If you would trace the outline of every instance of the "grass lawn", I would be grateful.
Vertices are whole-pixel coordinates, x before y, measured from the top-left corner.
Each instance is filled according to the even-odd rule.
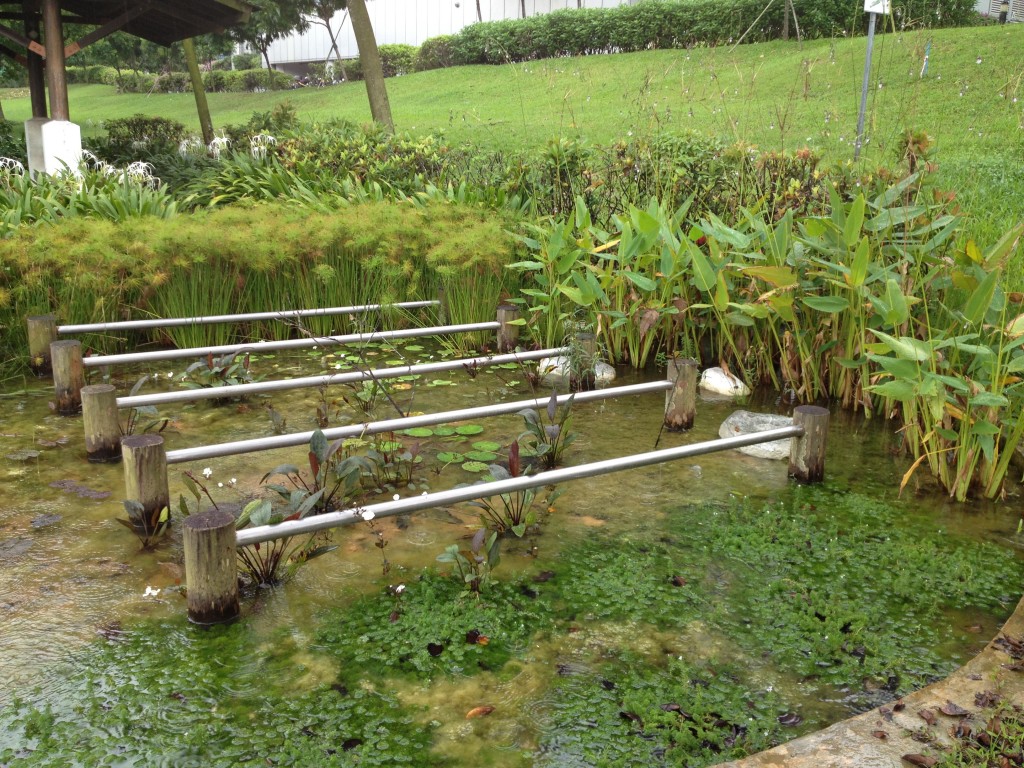
[[[540,146],[553,136],[568,135],[603,144],[629,133],[652,135],[660,131],[695,130],[768,149],[814,148],[828,161],[851,161],[867,39],[840,39],[768,44],[545,60],[514,65],[461,67],[415,74],[387,81],[397,127],[414,133],[443,132],[453,144],[471,143],[485,148],[511,150]],[[869,140],[861,157],[865,167],[895,164],[905,130],[926,131],[932,138],[943,181],[957,192],[980,238],[988,241],[1016,220],[1024,203],[1024,123],[1024,65],[1019,54],[1024,42],[1024,24],[884,34],[877,37],[867,111]],[[362,83],[334,87],[258,94],[209,94],[215,124],[239,123],[281,101],[290,101],[305,120],[344,118],[365,122],[370,117]],[[142,113],[178,119],[199,130],[191,94],[118,95],[109,86],[71,86],[71,113],[88,134],[100,132],[102,120]],[[0,93],[7,118],[20,121],[30,114],[26,90]],[[922,64],[930,43],[929,71],[921,78]]]

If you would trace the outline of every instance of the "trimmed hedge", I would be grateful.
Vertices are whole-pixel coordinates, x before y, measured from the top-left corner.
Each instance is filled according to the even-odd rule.
[[[158,75],[149,73],[124,70],[119,74],[115,68],[96,65],[84,67],[68,67],[68,83],[103,84],[116,87],[120,92],[133,93],[155,92],[164,93],[182,93],[191,92],[191,81],[188,73],[174,72]],[[264,69],[243,70],[215,70],[203,73],[204,88],[209,92],[248,92],[270,90],[272,82],[279,89],[287,88],[293,79],[285,73],[276,71],[271,73]]]
[[[564,9],[532,17],[470,24],[455,35],[429,39],[423,43],[417,69],[430,69],[442,66],[515,62],[546,58],[724,44],[737,40],[765,8],[764,0],[738,0],[725,5],[715,0],[644,0],[640,3],[609,8]],[[803,36],[811,38],[862,33],[866,25],[866,13],[846,0],[793,0]],[[972,0],[893,0],[896,26],[960,26],[978,21]],[[784,3],[771,7],[747,36],[744,42],[758,42],[781,37]]]

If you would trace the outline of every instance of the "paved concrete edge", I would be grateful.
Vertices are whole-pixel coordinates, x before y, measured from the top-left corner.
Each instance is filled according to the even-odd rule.
[[[1024,673],[1006,669],[1010,656],[992,643],[1004,634],[1018,638],[1024,635],[1024,597],[1014,612],[984,650],[950,676],[903,698],[904,708],[893,712],[893,703],[858,715],[774,748],[739,760],[718,764],[723,768],[764,768],[784,766],[790,768],[907,768],[901,756],[914,753],[938,755],[940,746],[950,746],[954,742],[951,732],[958,722],[967,721],[976,731],[991,717],[991,711],[977,705],[975,696],[987,691],[997,693],[1004,701],[1024,706]],[[964,717],[950,717],[938,711],[950,701],[971,713]],[[929,726],[920,713],[929,709],[934,717],[934,725]]]

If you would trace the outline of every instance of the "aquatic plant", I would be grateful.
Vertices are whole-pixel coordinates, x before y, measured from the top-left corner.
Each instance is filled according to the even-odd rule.
[[[468,504],[482,510],[481,521],[484,527],[500,535],[511,532],[520,538],[524,536],[528,528],[535,523],[537,518],[533,507],[537,492],[536,489],[527,489],[481,498]],[[507,467],[500,464],[492,464],[488,466],[489,475],[480,482],[498,481],[524,476],[530,471],[522,466],[518,441],[509,444]],[[546,498],[546,503],[551,504],[561,493],[561,489],[551,489]]]
[[[254,376],[251,370],[249,353],[233,352],[217,358],[211,353],[204,359],[191,364],[186,369],[182,377],[181,386],[187,389],[206,389],[252,383],[262,378]],[[228,398],[216,398],[214,403],[224,403]]]
[[[564,452],[575,440],[577,435],[569,430],[572,420],[572,408],[574,396],[570,396],[567,402],[559,408],[557,392],[553,392],[545,409],[547,424],[539,412],[533,408],[520,411],[519,415],[523,416],[526,429],[516,441],[526,439],[526,454],[544,469],[553,469],[562,462]]]
[[[170,527],[170,511],[168,507],[147,512],[142,504],[136,500],[122,500],[123,505],[129,518],[114,518],[120,523],[133,532],[140,540],[143,550],[151,550],[159,544]]]
[[[348,455],[345,441],[341,439],[329,443],[322,430],[318,429],[312,433],[307,456],[308,473],[293,464],[280,465],[264,475],[260,480],[260,484],[275,492],[285,506],[283,513],[288,519],[302,510],[302,516],[308,513],[319,514],[347,505],[355,496],[359,488],[362,473],[370,471],[371,465],[366,458],[356,455]],[[273,477],[282,477],[286,483],[267,483]]]
[[[169,423],[169,419],[159,417],[159,413],[155,406],[132,406],[128,411],[126,418],[120,425],[121,434],[126,437],[140,432],[145,433],[154,430],[159,433],[166,429]],[[150,375],[143,375],[131,388],[129,395],[133,397],[137,395],[145,383],[150,379]],[[143,418],[149,419],[143,422]]]
[[[237,553],[239,563],[256,585],[277,585],[291,577],[296,569],[310,560],[336,549],[336,545],[330,545],[330,532],[321,531],[305,536],[287,536],[238,548]],[[257,499],[250,502],[244,507],[236,522],[236,529],[272,525],[289,520],[303,519],[313,511],[323,495],[323,488],[315,493],[295,500],[277,511],[268,499]]]
[[[394,432],[376,434],[372,436],[371,447],[367,450],[362,462],[362,475],[366,483],[377,493],[387,491],[392,492],[401,487],[415,491],[418,487],[414,471],[424,461],[420,453],[420,444],[416,441],[408,448],[395,436]]]
[[[450,564],[459,582],[465,585],[471,592],[479,594],[490,581],[492,571],[500,562],[500,543],[497,532],[482,527],[472,536],[468,549],[456,544],[449,545],[442,554],[437,556],[437,562]]]

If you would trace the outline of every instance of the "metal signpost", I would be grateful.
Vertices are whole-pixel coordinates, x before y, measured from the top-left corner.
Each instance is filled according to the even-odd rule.
[[[858,160],[864,140],[864,128],[866,104],[870,76],[876,19],[879,14],[889,14],[891,10],[891,0],[865,0],[864,5],[865,12],[869,13],[869,23],[865,66],[864,71],[855,145],[854,161]]]

